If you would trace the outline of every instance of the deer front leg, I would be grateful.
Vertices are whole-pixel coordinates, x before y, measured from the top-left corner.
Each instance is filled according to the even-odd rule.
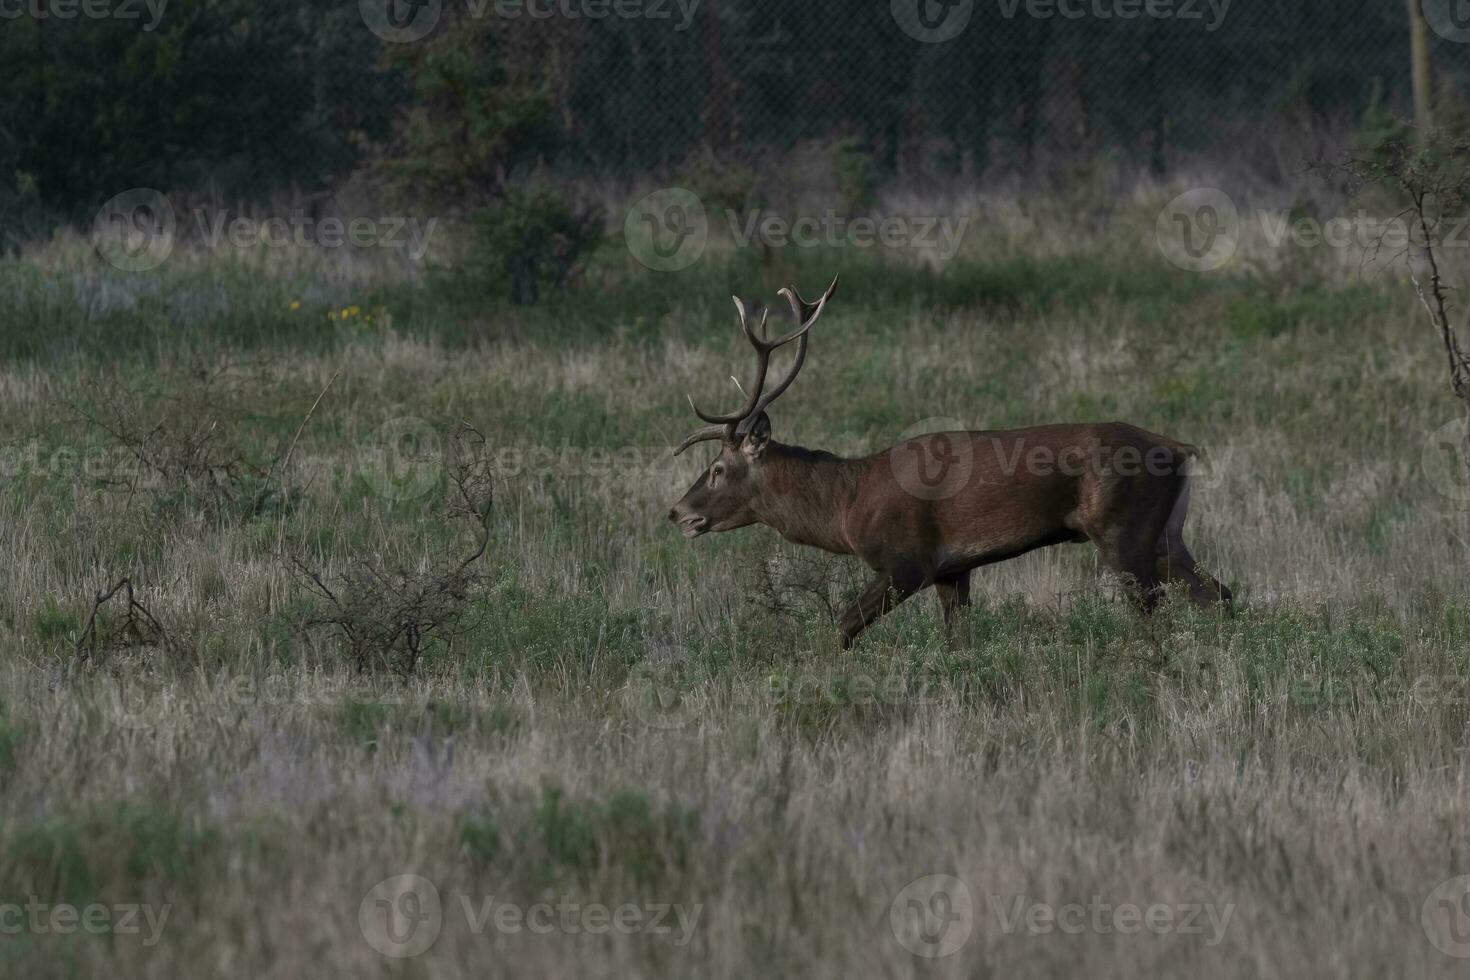
[[[964,609],[970,605],[970,571],[966,571],[935,579],[934,588],[939,600],[947,634],[952,636],[955,626],[964,622]]]
[[[868,585],[864,592],[854,604],[845,611],[839,623],[842,649],[849,649],[858,635],[870,625],[927,584],[922,574],[914,571],[903,570],[895,573],[882,573]]]

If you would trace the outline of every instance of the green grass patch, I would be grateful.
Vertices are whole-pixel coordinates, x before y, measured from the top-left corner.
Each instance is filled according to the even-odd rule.
[[[557,786],[548,786],[530,817],[527,843],[537,848],[542,857],[541,875],[549,882],[566,873],[585,880],[606,866],[619,869],[640,885],[659,884],[688,869],[698,822],[698,813],[676,806],[658,807],[640,792],[620,789],[603,800],[570,798]]]
[[[379,700],[348,697],[328,710],[329,717],[346,740],[369,751],[376,751],[385,736],[416,735],[447,737],[458,735],[480,735],[502,738],[515,737],[525,721],[520,712],[506,704],[461,703],[442,700],[408,703],[392,700]]]
[[[165,805],[138,800],[76,813],[60,813],[6,828],[0,836],[10,872],[2,888],[18,901],[34,895],[44,901],[83,904],[134,888],[145,883],[160,883],[166,886],[195,887],[204,884],[203,867],[219,850],[220,832],[209,824],[183,816]]]

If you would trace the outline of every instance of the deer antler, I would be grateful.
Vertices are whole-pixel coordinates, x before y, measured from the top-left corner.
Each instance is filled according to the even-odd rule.
[[[741,329],[756,352],[757,368],[754,382],[751,386],[744,407],[737,412],[721,415],[705,413],[690,399],[691,406],[698,417],[711,424],[696,431],[676,450],[675,456],[698,442],[718,439],[735,441],[744,437],[767,407],[791,385],[804,364],[809,342],[808,333],[835,292],[839,280],[835,278],[817,303],[810,303],[802,299],[794,287],[786,287],[779,291],[790,303],[797,326],[793,331],[774,340],[765,339],[768,313],[763,313],[758,336],[751,326],[744,303],[737,297],[733,297],[739,317]],[[799,344],[792,366],[784,378],[769,392],[764,390],[771,354],[797,339]]]
[[[769,355],[776,347],[765,347],[766,342],[757,337],[751,328],[746,308],[740,297],[732,297],[738,313],[741,328],[747,338],[757,351],[757,373],[744,408],[734,413],[719,415],[705,413],[690,399],[691,406],[698,417],[707,422],[717,424],[738,423],[751,413],[759,399],[769,365]],[[766,332],[766,326],[769,310],[762,312],[760,331],[763,337]],[[790,336],[783,342],[789,342]]]

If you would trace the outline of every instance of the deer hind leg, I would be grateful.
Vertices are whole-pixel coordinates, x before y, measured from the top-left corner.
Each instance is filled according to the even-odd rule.
[[[965,571],[951,575],[937,578],[934,583],[934,588],[939,600],[947,634],[952,635],[957,624],[964,625],[964,609],[970,605],[970,571]]]
[[[1160,600],[1162,590],[1158,567],[1152,547],[1133,539],[1133,535],[1125,533],[1115,535],[1113,541],[1098,540],[1097,546],[1105,562],[1122,580],[1129,599],[1143,615],[1151,614]]]
[[[850,649],[858,635],[870,625],[929,583],[920,572],[906,569],[891,573],[882,573],[869,584],[863,593],[843,614],[839,623],[842,649]]]
[[[1162,595],[1162,578],[1157,560],[1157,543],[1163,535],[1169,512],[1164,506],[1140,506],[1138,501],[1130,501],[1130,505],[1120,510],[1119,519],[1088,530],[1088,535],[1095,543],[1103,560],[1122,580],[1129,599],[1143,615],[1151,614]]]
[[[1189,504],[1189,488],[1186,482],[1177,498],[1163,532],[1158,539],[1156,549],[1156,573],[1162,581],[1178,581],[1185,584],[1191,601],[1203,608],[1210,608],[1221,603],[1228,611],[1234,602],[1231,590],[1200,568],[1185,544],[1182,535]]]

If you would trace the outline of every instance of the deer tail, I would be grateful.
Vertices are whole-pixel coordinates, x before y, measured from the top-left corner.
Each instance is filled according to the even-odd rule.
[[[1207,457],[1205,450],[1198,445],[1179,443],[1172,447],[1177,460],[1178,466],[1177,473],[1187,477],[1193,475],[1197,463],[1204,461]]]

